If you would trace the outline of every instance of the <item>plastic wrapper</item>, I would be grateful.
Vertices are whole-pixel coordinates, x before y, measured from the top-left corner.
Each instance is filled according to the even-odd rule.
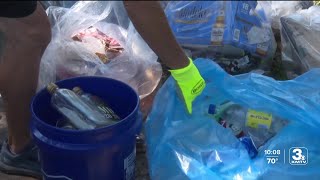
[[[104,64],[108,63],[112,59],[121,54],[124,49],[116,40],[108,36],[96,28],[92,27],[88,27],[90,28],[86,29],[82,32],[80,32],[72,37],[72,39],[76,41],[83,42],[86,48],[97,55]]]
[[[266,14],[267,19],[271,22],[272,28],[279,30],[280,28],[280,18],[297,12],[303,9],[309,8],[309,7],[313,5],[313,2],[311,1],[258,1],[259,5],[261,5],[263,8]]]
[[[267,61],[273,57],[276,49],[276,43],[270,25],[265,16],[264,11],[260,5],[259,7],[256,1],[172,1],[167,4],[165,11],[170,25],[177,40],[183,47],[192,50],[194,58],[203,57],[208,58],[203,55],[208,55],[217,58],[221,57],[234,58],[241,58],[247,55],[250,55],[258,57],[264,61]]]
[[[297,13],[287,16],[281,18],[281,31],[282,53],[282,59],[285,68],[288,73],[299,75],[311,69],[311,68],[320,67],[320,49],[319,45],[320,41],[320,6],[313,6],[308,9],[302,10]]]
[[[79,1],[70,8],[51,6],[46,10],[52,27],[52,40],[42,57],[39,82],[39,88],[43,87],[50,82],[67,78],[79,76],[103,76],[119,80],[128,84],[136,90],[142,99],[153,91],[159,83],[162,73],[161,65],[157,61],[157,57],[137,32],[128,17],[122,2],[110,1]]]
[[[319,150],[320,142],[319,135],[320,119],[320,111],[318,107],[320,102],[320,69],[314,69],[291,81],[277,81],[265,76],[253,73],[232,76],[228,74],[213,61],[206,59],[198,59],[194,61],[207,84],[202,94],[193,102],[193,113],[189,116],[182,100],[177,95],[174,79],[170,77],[158,92],[155,98],[153,108],[146,122],[145,130],[150,178],[155,180],[162,179],[217,179],[221,180],[240,179],[248,180],[255,179],[273,180],[278,179],[288,180],[295,179],[320,179],[320,163]],[[208,104],[219,104],[227,99],[242,106],[271,114],[280,118],[288,120],[288,124],[258,149],[257,157],[250,159],[248,152],[242,144],[229,129],[225,128],[208,114]],[[301,150],[301,156],[297,155]]]

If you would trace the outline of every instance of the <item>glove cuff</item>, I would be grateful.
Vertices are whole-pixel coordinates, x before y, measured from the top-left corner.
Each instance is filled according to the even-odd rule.
[[[190,81],[188,80],[193,79],[193,75],[199,74],[198,70],[194,64],[191,58],[189,58],[189,65],[185,67],[180,69],[170,70],[169,71],[173,77],[176,81]],[[188,74],[187,76],[185,75]]]
[[[185,67],[180,69],[176,69],[168,70],[172,73],[179,74],[183,73],[189,69],[191,68],[189,67],[193,66],[190,64],[194,64],[193,63],[191,58],[187,58],[189,59],[189,63],[188,66]]]

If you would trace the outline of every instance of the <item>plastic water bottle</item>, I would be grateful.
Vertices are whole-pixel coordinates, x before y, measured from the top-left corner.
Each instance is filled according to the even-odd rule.
[[[251,138],[255,147],[258,148],[267,142],[271,138],[277,134],[288,122],[287,121],[276,116],[273,116],[270,114],[249,109],[241,106],[230,101],[228,101],[221,104],[217,107],[210,105],[208,113],[213,114],[215,119],[221,124],[222,121],[225,127],[231,129],[238,138],[243,136],[243,134]]]
[[[76,94],[80,96],[85,102],[95,107],[106,116],[106,118],[110,121],[119,121],[120,119],[120,118],[105,102],[97,96],[93,95],[89,93],[84,93],[82,89],[79,87],[74,87],[73,90]]]
[[[234,103],[228,101],[221,104],[217,107],[215,105],[211,104],[209,107],[208,113],[213,115],[213,116],[222,126],[226,128],[230,128],[235,136],[238,138],[244,136],[245,122],[241,121],[245,115],[244,115],[242,110],[238,110],[239,108],[234,107],[234,110],[233,108],[231,112],[230,110],[230,106],[234,106]],[[233,120],[238,119],[235,121]]]
[[[230,128],[233,133],[239,140],[245,148],[247,151],[250,158],[255,158],[258,153],[258,151],[252,140],[250,136],[246,135],[244,131],[245,130],[245,126],[244,122],[241,121],[241,117],[245,116],[244,115],[242,110],[241,112],[241,107],[234,106],[235,104],[229,101],[228,101],[221,104],[217,108],[215,105],[211,104],[209,106],[208,114],[212,114],[213,116],[218,122],[221,125],[225,128]],[[230,121],[230,119],[232,120],[236,117],[240,117],[239,118],[240,121]],[[233,107],[232,111],[229,110],[232,105]]]
[[[99,111],[95,109],[84,101],[83,102],[82,98],[69,89],[60,89],[55,83],[50,83],[47,87],[48,92],[52,95],[51,100],[51,105],[67,119],[75,128],[83,130],[95,129],[96,128],[114,124],[115,122],[107,121],[104,115]]]

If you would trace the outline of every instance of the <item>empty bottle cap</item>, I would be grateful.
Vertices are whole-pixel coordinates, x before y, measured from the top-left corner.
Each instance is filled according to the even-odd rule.
[[[215,114],[216,110],[216,106],[213,104],[211,104],[209,105],[208,114]]]
[[[72,91],[79,95],[83,93],[82,89],[79,87],[75,87],[71,90],[74,90]]]
[[[56,84],[52,83],[49,84],[49,86],[48,84],[46,88],[49,93],[52,94],[59,88]]]

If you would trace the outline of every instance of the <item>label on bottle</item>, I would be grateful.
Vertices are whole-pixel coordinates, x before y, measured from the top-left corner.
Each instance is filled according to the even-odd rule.
[[[104,114],[107,118],[115,120],[119,120],[120,118],[115,114],[113,110],[107,107],[103,104],[100,104],[98,107]]]
[[[269,129],[271,125],[272,121],[272,114],[265,113],[263,112],[257,111],[250,109],[249,109],[247,113],[247,117],[246,126],[254,128],[262,128]]]
[[[221,42],[223,39],[224,32],[224,28],[222,27],[220,28],[219,26],[218,28],[214,27],[213,29],[212,27],[211,40],[213,42]]]
[[[233,40],[238,42],[240,38],[240,29],[236,29],[238,28],[234,29]]]
[[[104,103],[99,97],[95,96],[91,96],[91,100],[96,103],[97,107],[102,111],[107,118],[115,120],[119,120],[120,119],[119,116],[117,116],[115,112]]]
[[[125,175],[124,175],[126,180],[132,180],[136,177],[134,177],[135,173],[135,169],[136,153],[136,146],[133,151],[124,159],[124,171]]]

